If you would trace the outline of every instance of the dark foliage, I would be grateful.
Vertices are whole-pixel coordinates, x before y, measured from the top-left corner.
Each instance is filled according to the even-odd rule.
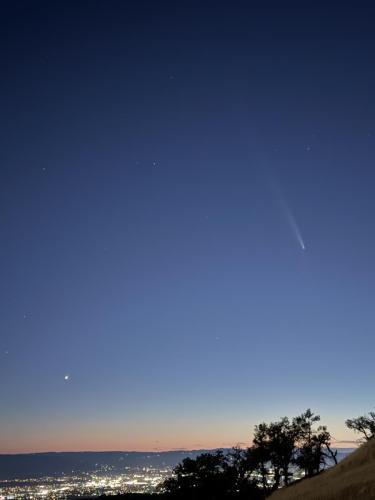
[[[168,500],[243,500],[261,500],[282,486],[289,484],[296,469],[302,471],[306,477],[314,476],[327,467],[328,463],[337,463],[337,451],[331,450],[331,436],[326,426],[319,425],[320,417],[309,409],[292,420],[286,417],[268,424],[263,422],[255,427],[253,445],[247,449],[235,448],[226,453],[221,450],[201,454],[194,458],[186,458],[174,468],[174,474],[160,485],[157,498],[164,498]],[[367,441],[375,436],[375,412],[371,412],[369,415],[346,421],[348,427],[364,434]],[[140,497],[136,494],[128,494],[121,497],[130,500]],[[146,498],[155,497],[155,495],[142,495],[142,500]]]
[[[331,436],[325,426],[315,426],[320,420],[320,416],[313,414],[309,408],[306,412],[290,421],[286,416],[275,422],[258,424],[255,428],[253,445],[246,449],[234,448],[226,454],[221,451],[202,454],[195,459],[189,458],[184,459],[174,470],[174,476],[161,483],[160,492],[172,498],[200,499],[204,498],[210,500],[244,498],[249,500],[264,498],[280,487],[290,483],[292,476],[292,468],[302,470],[307,477],[317,474],[326,467],[329,461],[336,462],[336,453],[330,447]]]
[[[318,426],[315,430],[314,425],[320,421],[320,416],[313,414],[309,408],[305,413],[293,420],[293,425],[296,431],[297,441],[297,450],[294,462],[300,469],[304,470],[306,476],[310,477],[318,473],[325,468],[329,459],[337,463],[336,457],[337,451],[334,452],[330,447],[331,438],[330,434],[325,426]]]
[[[362,434],[365,440],[368,441],[375,437],[375,412],[370,412],[366,415],[360,416],[356,418],[346,420],[346,425],[349,429],[353,430],[358,433]]]
[[[174,477],[168,479],[160,486],[160,491],[165,494],[170,498],[199,499],[215,500],[236,498],[240,499],[245,498],[254,500],[264,498],[263,494],[258,487],[256,483],[248,474],[244,450],[234,449],[225,456],[221,450],[211,454],[206,452],[195,459],[187,458],[174,469]]]

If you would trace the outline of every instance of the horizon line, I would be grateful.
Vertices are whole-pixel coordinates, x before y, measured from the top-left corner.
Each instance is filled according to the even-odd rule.
[[[74,453],[148,453],[153,454],[173,452],[188,452],[206,451],[227,450],[237,447],[235,446],[217,446],[219,447],[208,448],[210,447],[196,448],[175,448],[165,449],[155,450],[157,449],[149,450],[116,450],[112,449],[106,450],[77,450],[45,451],[35,451],[13,452],[4,452],[0,451],[0,456],[11,455],[9,456],[24,455],[53,454]],[[332,448],[337,449],[354,449],[359,447],[362,443],[347,441],[349,442],[342,442],[343,445],[345,443],[352,446],[332,446]],[[239,447],[243,449],[247,449],[249,447]]]

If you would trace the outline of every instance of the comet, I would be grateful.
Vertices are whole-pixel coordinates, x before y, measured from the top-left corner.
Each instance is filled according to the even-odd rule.
[[[299,227],[295,217],[294,216],[290,208],[286,203],[284,199],[283,201],[285,202],[283,207],[283,211],[287,222],[296,240],[303,251],[305,251],[306,247]]]
[[[279,205],[284,218],[291,231],[292,234],[302,251],[306,251],[306,246],[299,226],[291,208],[286,199],[280,187],[272,177],[270,182],[272,190]]]

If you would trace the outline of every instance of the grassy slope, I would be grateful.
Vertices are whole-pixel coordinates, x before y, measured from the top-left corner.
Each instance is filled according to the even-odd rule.
[[[273,500],[375,500],[375,438],[348,456],[336,466],[311,479],[305,479],[273,494],[270,498]]]

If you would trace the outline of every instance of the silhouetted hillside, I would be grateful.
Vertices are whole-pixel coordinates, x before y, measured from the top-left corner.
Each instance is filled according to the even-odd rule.
[[[278,491],[269,497],[273,500],[369,500],[375,499],[375,439],[372,439],[346,458],[335,467],[321,473],[317,476],[310,479],[305,479],[286,488]]]

